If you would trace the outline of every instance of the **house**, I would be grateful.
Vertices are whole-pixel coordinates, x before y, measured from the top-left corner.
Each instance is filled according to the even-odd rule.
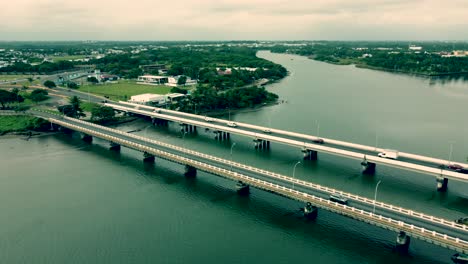
[[[141,84],[154,85],[163,85],[167,83],[168,83],[168,77],[164,76],[146,75],[142,75],[144,76],[139,76],[137,80],[137,83]]]
[[[172,103],[179,101],[184,98],[185,98],[186,95],[179,93],[170,93],[172,94],[168,94],[166,95],[167,101],[168,101]]]
[[[421,51],[422,49],[422,47],[420,46],[410,45],[409,48],[409,50],[414,51]]]

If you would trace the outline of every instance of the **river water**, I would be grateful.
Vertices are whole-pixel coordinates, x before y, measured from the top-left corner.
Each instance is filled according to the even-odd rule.
[[[413,239],[409,255],[403,256],[392,251],[396,234],[320,210],[317,221],[305,221],[299,213],[300,203],[254,189],[248,197],[238,196],[234,190],[234,183],[205,173],[199,173],[195,180],[182,177],[184,167],[157,159],[155,166],[141,163],[142,154],[125,148],[119,154],[109,151],[107,142],[95,139],[92,145],[81,142],[78,135],[71,136],[59,134],[34,138],[28,141],[15,137],[0,137],[0,263],[295,263],[299,262],[324,263],[448,263],[453,252]],[[279,95],[283,103],[253,111],[231,114],[231,119],[360,143],[443,158],[464,162],[468,153],[467,122],[468,83],[456,80],[436,80],[321,63],[299,56],[259,52],[259,56],[284,65],[290,72],[290,76],[268,88]],[[302,162],[297,168],[295,177],[373,198],[376,183],[381,180],[378,193],[379,200],[453,220],[468,214],[468,184],[450,181],[448,193],[437,193],[435,179],[428,176],[380,166],[375,176],[362,176],[358,162],[320,153],[317,162]],[[186,135],[183,139],[174,124],[166,128],[151,128],[147,122],[141,120],[117,127],[125,131],[142,128],[138,134],[292,176],[293,165],[303,156],[299,150],[274,144],[269,152],[254,150],[252,141],[232,135],[231,142],[214,141],[211,133],[200,130],[197,135]],[[232,157],[229,148],[235,142]]]

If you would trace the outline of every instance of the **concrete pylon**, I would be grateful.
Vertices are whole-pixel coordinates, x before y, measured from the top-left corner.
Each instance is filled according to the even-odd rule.
[[[396,250],[401,253],[408,253],[411,239],[404,231],[400,231],[398,235],[397,235],[395,247]]]
[[[448,179],[440,176],[436,178],[437,187],[437,191],[442,192],[446,192],[448,187]]]

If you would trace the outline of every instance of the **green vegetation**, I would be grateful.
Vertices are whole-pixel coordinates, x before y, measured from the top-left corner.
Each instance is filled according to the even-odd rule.
[[[46,90],[42,89],[34,89],[29,95],[29,99],[36,103],[48,99],[48,92]]]
[[[100,123],[103,123],[111,121],[115,119],[115,113],[113,109],[113,108],[105,106],[98,106],[93,108],[91,114],[92,114],[91,119],[92,121]]]
[[[55,88],[56,86],[55,82],[48,80],[46,80],[43,85],[48,88]]]
[[[13,116],[0,116],[0,135],[11,132],[20,132],[30,130],[44,130],[49,124],[48,122],[40,118],[30,116],[18,115]]]
[[[199,87],[191,96],[175,105],[174,108],[179,108],[180,111],[189,112],[199,112],[232,109],[237,109],[249,107],[253,107],[264,104],[274,102],[277,100],[278,96],[265,90],[265,88],[251,87],[241,88],[229,90],[227,92],[221,93],[216,92],[213,88],[203,87]]]
[[[7,74],[9,75],[4,74],[0,74],[0,81],[7,81],[19,79],[23,79],[32,78],[31,75],[13,75]]]
[[[468,51],[468,44],[463,42],[446,43],[440,42],[423,42],[419,43],[409,42],[329,42],[324,41],[309,43],[307,45],[290,47],[282,45],[278,45],[271,48],[271,52],[292,53],[307,56],[313,59],[330,63],[342,65],[354,64],[358,67],[370,68],[380,70],[435,76],[439,75],[464,74],[468,74],[468,57],[458,57],[454,56],[454,51],[459,50],[463,50]],[[420,50],[411,50],[409,45],[415,45],[422,48]]]
[[[170,91],[172,87],[166,86],[160,86],[148,85],[136,84],[135,82],[127,81],[121,81],[117,83],[97,85],[86,85],[79,87],[79,90],[83,92],[89,92],[93,94],[109,97],[112,100],[128,100],[131,96],[141,94],[147,93],[160,94],[166,94]]]
[[[83,59],[87,57],[84,55],[69,55],[67,56],[60,56],[52,57],[52,59],[54,62],[65,61],[81,59]]]
[[[6,109],[7,107],[11,107],[12,104],[16,103],[16,104],[20,103],[24,101],[24,98],[20,95],[17,93],[20,91],[16,90],[15,92],[11,92],[4,90],[0,90],[0,104],[2,108],[2,109]]]
[[[83,111],[88,112],[92,112],[92,111],[94,108],[99,106],[99,104],[85,101],[82,101],[80,105]]]
[[[57,107],[57,110],[64,115],[75,118],[85,117],[86,116],[83,111],[81,107],[81,100],[76,96],[74,96],[69,99],[69,104]]]

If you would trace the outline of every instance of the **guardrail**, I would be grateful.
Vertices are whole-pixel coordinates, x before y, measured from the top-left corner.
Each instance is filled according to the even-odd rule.
[[[243,127],[258,130],[260,133],[267,129],[274,133],[294,137],[300,138],[306,140],[313,140],[322,139],[325,143],[340,146],[366,151],[377,153],[385,151],[385,149],[359,144],[338,140],[310,135],[294,132],[255,125],[239,122],[236,121],[236,123],[239,127]],[[464,167],[468,167],[468,164],[460,162],[453,162],[448,160],[430,157],[414,154],[399,151],[399,156],[403,158],[407,158],[420,161],[432,163],[436,165],[456,163]],[[144,106],[123,101],[119,101],[120,104],[124,104],[135,107],[137,106],[143,108],[150,110],[159,109],[162,113],[166,112],[167,113],[199,119],[204,121],[204,116],[160,108],[148,106]],[[226,124],[231,121],[216,118],[212,118],[213,122],[217,122],[221,123]]]
[[[107,103],[105,105],[121,111],[126,111],[134,113],[163,119],[207,128],[255,138],[279,143],[296,147],[298,147],[330,154],[355,159],[361,161],[365,159],[370,162],[378,164],[382,164],[393,167],[428,174],[439,177],[439,176],[460,181],[468,181],[468,175],[445,170],[441,171],[440,169],[406,162],[371,156],[361,153],[329,147],[321,145],[308,143],[265,134],[247,131],[241,129],[217,125],[206,122],[199,121],[181,118],[158,113],[144,111],[132,108],[124,107]]]
[[[108,131],[115,134],[119,134],[125,137],[129,137],[156,145],[176,150],[183,153],[217,162],[221,164],[226,164],[235,168],[239,168],[277,179],[287,182],[317,190],[330,194],[339,194],[348,198],[368,205],[373,206],[402,214],[444,226],[468,232],[468,226],[460,224],[441,218],[436,217],[411,210],[377,201],[364,197],[345,192],[331,188],[293,178],[276,173],[264,170],[228,160],[205,154],[177,146],[139,136],[134,134],[130,134],[122,131],[102,126],[81,120],[65,117],[65,119],[85,125],[94,127],[98,129]]]
[[[316,196],[301,192],[268,182],[254,178],[235,172],[194,160],[156,149],[150,147],[117,137],[108,135],[94,130],[75,125],[62,121],[50,118],[51,122],[94,136],[141,151],[181,164],[192,166],[200,170],[220,176],[234,180],[242,181],[257,188],[262,189],[303,202],[311,202],[316,206],[361,221],[387,229],[394,231],[404,231],[416,238],[444,247],[463,253],[468,253],[468,242],[455,237],[433,231],[390,218],[345,205],[342,205]]]

